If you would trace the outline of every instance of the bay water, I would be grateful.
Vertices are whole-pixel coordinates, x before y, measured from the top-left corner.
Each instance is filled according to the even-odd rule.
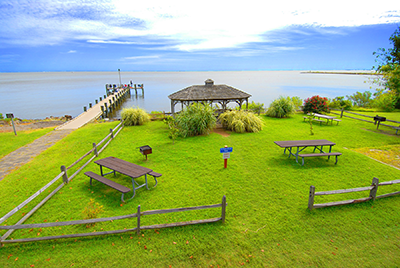
[[[204,85],[205,80],[212,79],[215,84],[225,84],[236,88],[252,95],[249,101],[263,103],[266,108],[272,101],[280,96],[298,96],[303,100],[314,95],[330,98],[341,96],[351,95],[357,92],[374,91],[370,83],[371,75],[333,74],[319,74],[297,71],[212,71],[208,72],[73,72],[12,73],[0,73],[0,114],[13,113],[15,117],[26,119],[41,119],[52,116],[58,117],[68,115],[75,117],[82,113],[84,106],[88,107],[91,102],[94,106],[95,100],[106,95],[105,84],[119,84],[120,78],[122,83],[144,84],[144,96],[140,89],[137,96],[133,89],[131,96],[125,100],[119,109],[130,107],[139,107],[144,109],[148,112],[155,111],[171,112],[171,105],[168,95],[192,85]],[[118,118],[120,116],[118,111],[113,116]],[[176,105],[176,112],[180,109],[181,105]],[[229,107],[234,107],[236,103],[231,103]]]

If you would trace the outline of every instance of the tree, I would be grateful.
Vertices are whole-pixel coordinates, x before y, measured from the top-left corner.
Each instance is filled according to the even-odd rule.
[[[378,51],[373,53],[376,57],[375,61],[379,64],[372,68],[382,75],[382,79],[375,79],[374,82],[380,86],[383,86],[384,92],[381,94],[391,94],[397,97],[396,103],[396,107],[400,109],[400,45],[400,26],[391,36],[389,39],[393,46],[393,48],[386,49],[384,48],[379,48]],[[378,89],[378,91],[382,92],[382,89]]]

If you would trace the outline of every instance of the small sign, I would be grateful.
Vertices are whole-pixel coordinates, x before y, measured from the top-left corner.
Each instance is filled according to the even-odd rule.
[[[233,148],[231,147],[226,147],[224,148],[220,148],[220,153],[229,153],[233,151]]]
[[[6,118],[14,118],[14,116],[11,112],[10,114],[6,114]]]
[[[230,157],[230,153],[223,153],[223,159],[229,159]]]

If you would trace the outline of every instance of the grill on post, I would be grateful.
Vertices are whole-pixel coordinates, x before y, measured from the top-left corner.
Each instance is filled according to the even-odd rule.
[[[145,146],[137,147],[139,148],[141,153],[146,156],[146,160],[147,160],[147,156],[148,154],[152,154],[152,148],[150,146],[146,145]]]
[[[379,128],[380,122],[385,121],[386,121],[386,117],[382,117],[377,115],[374,117],[374,122],[375,120],[374,124],[377,124],[377,129]]]

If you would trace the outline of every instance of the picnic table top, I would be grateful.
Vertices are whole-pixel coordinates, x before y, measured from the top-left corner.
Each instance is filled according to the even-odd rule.
[[[298,140],[278,141],[274,141],[274,143],[281,147],[285,148],[288,147],[316,146],[332,146],[336,144],[336,143],[323,139],[321,140]]]
[[[103,166],[116,171],[120,173],[128,176],[133,178],[137,178],[149,173],[152,172],[152,169],[146,168],[124,160],[114,157],[107,157],[93,162],[101,166]]]
[[[316,113],[312,114],[316,117],[328,119],[334,119],[335,117],[334,116],[330,116]]]

